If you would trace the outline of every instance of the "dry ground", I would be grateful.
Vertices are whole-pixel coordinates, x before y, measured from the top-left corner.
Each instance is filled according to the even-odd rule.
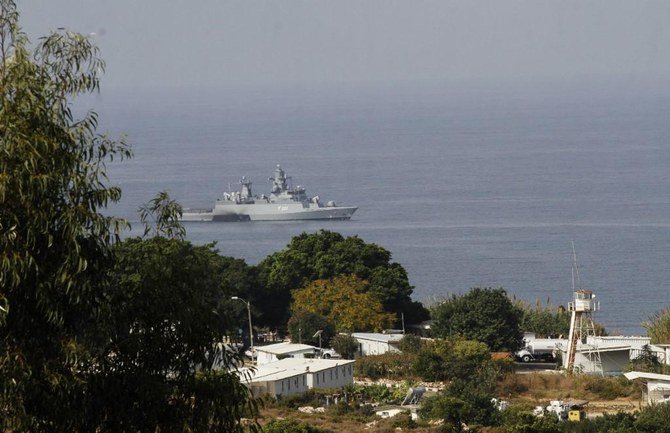
[[[639,384],[629,383],[625,379],[612,377],[606,378],[596,378],[585,376],[574,376],[555,373],[534,373],[525,375],[510,374],[499,385],[499,395],[516,405],[521,404],[531,408],[539,405],[544,406],[548,405],[550,400],[558,400],[581,399],[590,401],[586,408],[588,416],[596,416],[606,413],[631,412],[641,407],[641,389]],[[337,415],[330,411],[320,414],[306,414],[293,409],[282,407],[267,407],[262,412],[262,425],[275,418],[287,418],[300,420],[320,428],[327,429],[335,433],[372,432],[371,433],[396,432],[392,419],[380,420],[373,427],[365,427],[371,420],[351,414]],[[436,427],[419,427],[410,431],[418,433],[436,432]]]

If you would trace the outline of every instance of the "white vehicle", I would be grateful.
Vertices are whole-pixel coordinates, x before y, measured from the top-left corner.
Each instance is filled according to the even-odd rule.
[[[341,357],[334,349],[324,348],[326,349],[321,349],[321,351],[319,357],[323,359],[337,358],[341,358]]]
[[[529,339],[523,341],[527,344],[524,348],[515,353],[515,358],[525,363],[533,361],[540,361],[553,362],[558,351],[565,345],[567,345],[567,340],[563,339]]]

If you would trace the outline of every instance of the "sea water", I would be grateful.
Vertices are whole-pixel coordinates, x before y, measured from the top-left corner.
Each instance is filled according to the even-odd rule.
[[[283,88],[104,91],[89,104],[101,114],[102,128],[117,136],[124,132],[134,151],[134,159],[109,165],[110,182],[123,188],[123,201],[109,211],[132,221],[134,233],[139,233],[137,207],[165,189],[185,207],[207,208],[225,191],[238,188],[241,175],[252,178],[254,193],[269,193],[274,165],[280,163],[295,184],[306,186],[308,195],[359,207],[351,221],[212,223],[186,223],[187,239],[199,244],[216,241],[221,254],[243,258],[253,265],[286,245],[294,235],[324,229],[357,236],[385,247],[408,272],[415,299],[430,303],[472,287],[504,287],[510,295],[534,304],[566,305],[572,298],[572,241],[578,256],[580,286],[594,291],[602,309],[594,315],[612,333],[643,334],[641,323],[656,311],[670,304],[670,170],[670,93],[667,86],[624,79],[614,82],[534,83],[473,85],[329,86],[318,88]]]

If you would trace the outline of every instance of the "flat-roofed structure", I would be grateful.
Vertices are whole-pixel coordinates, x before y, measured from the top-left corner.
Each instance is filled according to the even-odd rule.
[[[670,375],[634,371],[623,374],[628,380],[639,380],[645,384],[643,391],[643,399],[647,401],[648,404],[651,404],[670,401]]]
[[[287,342],[283,342],[270,345],[262,346],[258,346],[255,348],[256,352],[257,364],[262,365],[275,362],[285,357],[300,358],[305,358],[306,355],[315,355],[316,347],[304,344],[298,344]]]
[[[315,359],[297,358],[286,358],[278,361],[258,366],[255,371],[249,370],[243,371],[242,380],[252,391],[254,395],[269,395],[274,397],[302,393],[310,389],[337,389],[353,383],[353,365],[355,361],[350,360]]]
[[[359,343],[358,355],[363,356],[383,354],[389,352],[400,352],[397,345],[404,336],[403,334],[366,333],[352,333],[351,336]]]

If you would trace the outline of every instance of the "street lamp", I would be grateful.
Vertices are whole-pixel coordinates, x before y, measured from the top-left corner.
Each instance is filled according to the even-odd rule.
[[[254,352],[253,335],[253,331],[251,317],[250,302],[236,296],[231,297],[232,300],[239,300],[246,304],[247,306],[249,326],[250,352],[251,350],[251,361],[253,364],[254,358]]]
[[[319,339],[319,354],[321,357],[322,353],[322,338],[321,336],[323,332],[323,330],[317,330],[315,334],[314,334],[312,338],[314,338],[318,337]]]

